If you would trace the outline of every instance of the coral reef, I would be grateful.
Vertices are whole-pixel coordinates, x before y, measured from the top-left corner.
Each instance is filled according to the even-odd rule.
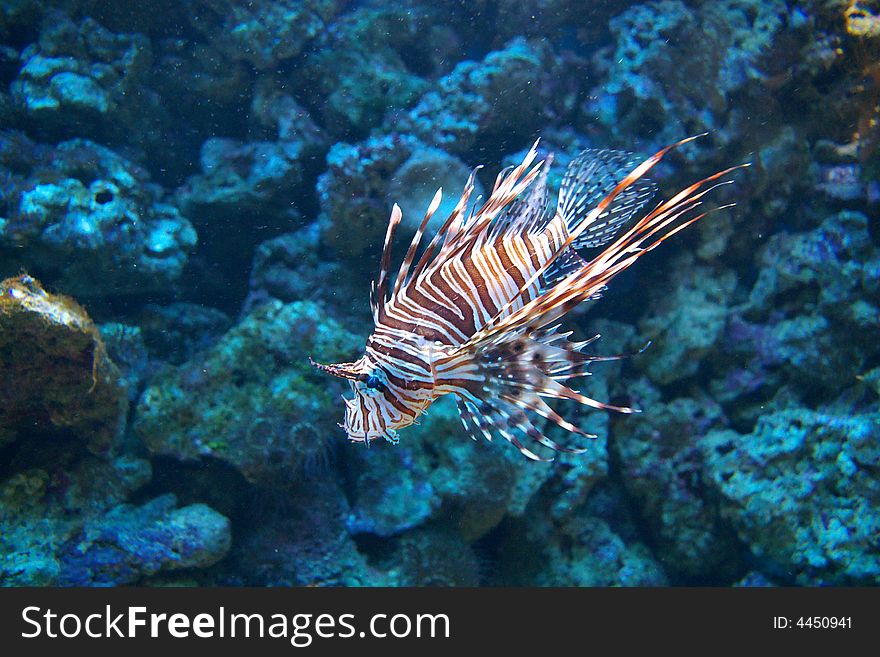
[[[639,326],[639,335],[657,342],[661,347],[647,350],[638,362],[654,382],[664,385],[695,375],[701,363],[712,351],[722,337],[726,322],[730,298],[736,286],[736,274],[732,271],[721,271],[679,260],[672,263],[673,278],[670,282],[674,289],[659,297]],[[711,286],[705,283],[711,279]]]
[[[51,470],[35,467],[25,468],[3,479],[0,489],[0,585],[51,585],[55,586],[114,585],[133,583],[159,572],[198,568],[214,564],[226,554],[231,542],[229,520],[201,503],[176,509],[174,495],[165,495],[139,506],[124,504],[123,499],[150,479],[150,468],[146,461],[122,457],[109,462],[92,457],[85,457],[62,470],[50,461],[46,464]],[[22,461],[31,461],[41,455],[19,455]]]
[[[540,498],[548,506],[543,512],[556,520],[564,520],[581,504],[595,485],[606,477],[608,470],[606,440],[608,425],[606,416],[588,413],[581,421],[585,429],[600,435],[590,443],[590,452],[580,455],[559,454],[553,463],[534,468],[506,445],[475,442],[466,439],[452,398],[433,403],[428,415],[420,425],[407,430],[406,440],[392,450],[358,450],[346,458],[346,468],[353,473],[353,507],[348,526],[352,532],[389,536],[420,526],[430,520],[455,528],[456,533],[469,543],[487,536],[508,516],[521,517],[534,499]],[[601,398],[607,390],[606,377],[614,371],[613,365],[604,371],[597,367],[589,391]],[[559,435],[559,440],[571,442],[571,438]]]
[[[386,197],[392,199],[400,206],[402,213],[402,229],[410,233],[417,229],[438,188],[444,189],[444,196],[428,227],[429,231],[437,229],[454,208],[458,201],[463,184],[468,178],[470,171],[464,162],[440,149],[429,147],[421,147],[414,150],[392,175]],[[475,181],[475,186],[472,195],[475,200],[484,196],[484,190],[479,181]]]
[[[6,455],[0,473],[0,584],[70,586],[128,584],[161,571],[198,568],[213,564],[224,556],[230,545],[229,520],[201,503],[177,509],[173,495],[161,496],[138,507],[124,501],[150,480],[151,469],[148,461],[123,454],[122,430],[128,404],[125,381],[109,356],[100,332],[84,310],[73,299],[47,293],[36,280],[25,274],[0,282],[0,361],[4,374],[0,389],[0,446]],[[114,338],[113,352],[132,354]],[[136,362],[127,367],[134,382],[139,376]],[[104,333],[114,337],[119,332],[108,327]]]
[[[341,4],[335,0],[259,0],[255,2],[242,3],[231,0],[197,0],[193,5],[194,11],[190,18],[193,26],[222,51],[231,57],[247,61],[259,69],[268,69],[299,54],[326,26],[327,22],[338,12]]]
[[[403,232],[415,232],[438,188],[444,189],[444,197],[429,226],[429,230],[438,228],[455,206],[470,172],[466,164],[443,150],[425,145],[409,135],[395,135],[374,139],[356,144],[337,143],[327,156],[329,170],[319,178],[318,187],[322,206],[321,242],[341,258],[363,262],[368,251],[379,252],[393,202],[400,206],[403,214]],[[473,194],[475,199],[485,192],[477,180]]]
[[[339,282],[343,278],[344,269],[339,263],[320,258],[320,236],[318,226],[313,224],[296,232],[288,233],[262,243],[256,249],[249,282],[250,294],[245,305],[246,309],[271,297],[286,302],[308,299],[321,299],[334,306],[339,302],[347,303],[351,300],[341,293]]]
[[[876,37],[880,36],[880,8],[876,1],[868,0],[850,0],[850,4],[844,13],[846,20],[846,27],[848,32],[852,35],[860,37]]]
[[[139,313],[137,317],[138,330],[142,333],[145,346],[152,355],[164,362],[179,365],[193,358],[198,352],[208,348],[224,333],[231,327],[232,320],[220,310],[195,304],[181,302],[163,306],[148,304]]]
[[[231,139],[211,138],[202,145],[200,160],[202,173],[189,178],[176,192],[178,206],[189,216],[204,222],[237,219],[243,214],[267,213],[270,209],[288,206],[297,196],[303,176],[300,162],[315,146],[304,141],[258,142],[241,143]]]
[[[847,414],[831,408],[818,411],[782,410],[763,416],[749,436],[726,430],[708,433],[701,446],[706,460],[707,483],[721,496],[720,511],[763,564],[763,571],[783,581],[805,585],[830,584],[875,584],[880,576],[880,558],[875,539],[880,527],[880,519],[875,502],[880,494],[880,484],[873,472],[879,454],[876,438],[878,412]]]
[[[698,398],[680,397],[664,403],[658,390],[643,379],[629,389],[646,412],[640,422],[621,422],[615,434],[613,449],[620,466],[621,478],[628,493],[636,501],[657,551],[666,556],[664,564],[670,574],[683,581],[697,582],[728,578],[736,574],[740,566],[736,542],[732,532],[725,526],[713,501],[704,494],[703,461],[700,445],[701,438],[710,430],[724,424],[721,409],[704,396]]]
[[[127,392],[129,402],[136,401],[140,393],[141,385],[148,375],[150,367],[149,356],[140,327],[117,323],[106,323],[98,327],[107,354],[119,371],[119,378]]]
[[[322,209],[321,243],[339,259],[362,262],[367,253],[379,253],[393,202],[386,194],[394,174],[421,145],[413,136],[395,134],[372,138],[358,144],[336,143],[327,154],[327,171],[318,179],[318,192]]]
[[[62,550],[84,526],[87,519],[95,521],[119,504],[132,492],[146,483],[150,477],[150,467],[147,461],[122,457],[109,461],[88,455],[82,456],[79,441],[57,442],[48,450],[26,440],[18,451],[16,461],[21,466],[14,472],[5,471],[0,490],[0,542],[3,558],[0,562],[0,581],[5,585],[59,585],[67,575],[62,566]],[[59,463],[76,459],[62,468],[54,460],[61,456]]]
[[[503,581],[527,586],[662,586],[668,582],[662,568],[652,556],[648,548],[636,538],[630,519],[618,509],[613,510],[615,529],[606,518],[609,509],[618,506],[614,492],[603,490],[597,492],[570,517],[559,523],[536,511],[534,519],[516,521],[505,527],[499,547],[500,565]]]
[[[201,503],[175,509],[176,501],[171,494],[154,500],[138,508],[125,505],[113,509],[104,516],[94,521],[87,521],[79,532],[70,538],[59,550],[60,574],[58,584],[73,586],[126,584],[162,571],[202,568],[212,565],[225,556],[231,544],[229,520]]]
[[[10,87],[13,98],[30,119],[39,123],[43,129],[50,128],[69,134],[97,136],[107,128],[118,129],[132,120],[149,94],[139,93],[145,76],[151,65],[150,42],[141,34],[114,34],[89,17],[77,24],[63,15],[51,14],[46,19],[38,41],[25,49],[21,55],[23,63],[17,78]]]
[[[327,359],[343,359],[355,349],[356,340],[312,302],[303,301],[286,304],[273,300],[261,305],[214,344],[184,364],[160,374],[144,392],[138,405],[134,428],[152,454],[173,456],[182,460],[219,459],[236,467],[249,481],[266,486],[280,486],[296,479],[305,463],[332,437],[337,419],[330,412],[343,389],[337,384],[328,385],[307,361],[311,352]]]
[[[789,390],[803,400],[833,397],[857,382],[856,377],[866,372],[877,357],[878,347],[869,337],[880,323],[879,292],[880,254],[869,234],[867,217],[858,212],[845,211],[829,216],[813,231],[791,234],[782,231],[770,238],[757,257],[761,267],[742,312],[730,318],[726,331],[725,350],[739,355],[739,365],[713,381],[713,395],[724,400],[763,391],[768,395],[781,388]],[[763,410],[743,403],[737,410],[737,416],[756,418]]]
[[[505,143],[530,136],[539,126],[547,99],[543,97],[541,86],[532,82],[546,75],[552,63],[549,53],[540,41],[531,42],[518,37],[501,49],[488,54],[481,62],[467,61],[458,64],[451,73],[437,81],[436,89],[427,92],[412,109],[394,120],[393,129],[414,134],[430,145],[435,145],[455,154],[465,154],[485,144]]]
[[[196,234],[192,226],[166,198],[159,187],[150,183],[147,172],[110,150],[91,141],[77,139],[63,142],[52,148],[36,146],[21,134],[0,135],[0,165],[4,170],[3,196],[0,200],[0,253],[15,251],[14,266],[24,266],[69,292],[85,297],[147,292],[162,289],[181,274],[190,249],[196,245]]]
[[[403,7],[381,5],[370,7],[357,7],[341,17],[319,35],[316,46],[306,55],[300,84],[308,86],[322,101],[315,104],[323,123],[334,135],[348,137],[365,135],[373,127],[381,123],[386,114],[410,106],[429,86],[426,80],[411,71],[415,64],[428,58],[436,42],[432,37],[430,14],[408,11]],[[396,37],[387,39],[392,32]]]
[[[477,586],[481,581],[480,562],[470,545],[455,533],[432,528],[423,528],[406,534],[398,539],[392,549],[382,561],[388,570],[393,582],[399,586]]]
[[[392,583],[382,573],[370,566],[345,528],[344,520],[348,514],[348,506],[344,494],[337,484],[331,480],[314,480],[301,487],[295,487],[285,504],[291,511],[277,512],[268,518],[263,518],[234,550],[231,559],[234,570],[223,578],[231,577],[237,583],[256,585],[291,586],[380,586]]]
[[[355,470],[354,503],[346,521],[346,529],[353,534],[367,533],[379,536],[390,536],[423,524],[440,505],[441,501],[429,478],[429,470],[419,457],[417,446],[405,446],[400,450],[383,450],[378,454],[360,452],[347,460]]]
[[[739,133],[733,122],[741,120],[741,113],[729,111],[727,99],[734,95],[739,97],[739,108],[751,101],[750,95],[764,97],[760,82],[766,75],[761,68],[787,25],[787,7],[783,1],[755,2],[748,0],[728,0],[704,4],[694,8],[679,0],[663,0],[635,5],[610,20],[609,27],[615,37],[615,49],[607,55],[607,79],[588,105],[588,110],[616,135],[650,136],[650,149],[704,131],[711,131],[715,139],[725,141]]]

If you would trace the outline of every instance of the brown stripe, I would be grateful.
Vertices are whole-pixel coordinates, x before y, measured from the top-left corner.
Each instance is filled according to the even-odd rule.
[[[430,284],[448,299],[448,301],[460,309],[460,306],[458,302],[461,298],[461,294],[453,289],[449,281],[444,277],[444,273],[447,268],[445,266],[433,272],[428,278]]]
[[[387,326],[393,329],[405,331],[411,331],[413,325],[397,318],[393,317],[386,312],[381,318],[381,322]]]
[[[476,263],[470,253],[468,256],[462,259],[462,263],[467,274],[477,291],[482,308],[487,312],[488,316],[492,317],[499,311],[491,297],[488,290],[488,281],[489,279]]]
[[[484,382],[467,379],[443,378],[437,380],[437,387],[452,387],[457,388],[463,391],[469,392],[474,395],[479,397],[483,383]]]
[[[536,271],[544,264],[538,253],[538,245],[533,240],[541,239],[537,237],[533,238],[530,236],[524,240],[527,248],[528,254],[532,264],[533,270]]]
[[[459,260],[460,264],[466,269],[464,274],[455,267],[452,262],[442,268],[440,274],[451,288],[453,282],[462,290],[457,293],[454,302],[461,310],[465,317],[466,322],[463,326],[463,332],[468,336],[472,336],[479,321],[479,310],[475,305],[482,302],[482,287],[476,282],[472,281],[467,269],[468,258]],[[477,291],[478,298],[474,300],[471,289],[471,282]]]
[[[420,290],[418,284],[409,290],[409,298],[423,308],[425,313],[434,315],[444,323],[453,328],[460,329],[461,319],[450,309],[439,304],[435,301],[427,296]],[[472,331],[463,331],[466,335],[470,335]]]
[[[381,330],[383,324],[391,329],[404,332],[415,333],[422,336],[431,341],[444,340],[449,339],[435,328],[418,323],[419,318],[411,314],[408,309],[398,309],[396,311],[405,316],[412,316],[412,320],[403,319],[399,317],[393,317],[389,315],[382,319],[380,325],[376,330]]]
[[[517,266],[511,258],[507,250],[508,245],[504,239],[499,244],[495,251],[498,256],[505,273],[513,279],[517,289],[521,289],[526,280]]]
[[[406,417],[414,418],[417,413],[410,409],[408,405],[404,403],[393,393],[389,390],[383,391],[383,395],[386,401],[403,416]]]
[[[374,414],[376,418],[377,425],[379,430],[383,433],[385,432],[387,426],[383,415],[381,411],[378,406],[378,401],[374,399],[371,400],[376,407]]]
[[[429,390],[433,389],[433,385],[428,382],[420,382],[416,380],[405,379],[394,374],[387,374],[390,384],[396,388],[395,394],[402,402],[408,406],[417,406],[421,404],[422,400],[417,396],[408,396],[402,391],[416,392],[422,390]]]
[[[371,337],[368,341],[368,346],[374,351],[380,354],[388,355],[392,358],[406,362],[428,372],[429,368],[423,360],[400,348],[381,344],[376,342]]]

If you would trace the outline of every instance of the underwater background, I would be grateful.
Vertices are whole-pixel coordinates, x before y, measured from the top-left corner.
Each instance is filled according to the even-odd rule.
[[[880,126],[880,0],[505,0],[360,2],[325,0],[3,0],[0,9],[0,504],[0,585],[49,585],[875,585],[880,582]],[[666,195],[721,168],[751,161],[711,202],[735,203],[672,239],[616,280],[603,300],[570,314],[564,324],[582,336],[603,335],[592,347],[599,355],[648,350],[624,361],[597,364],[581,388],[592,397],[642,409],[630,416],[584,411],[569,418],[598,436],[584,455],[558,455],[553,464],[529,462],[511,445],[468,440],[452,404],[436,402],[421,425],[401,431],[401,444],[350,445],[340,427],[348,385],[308,365],[357,359],[372,326],[368,300],[392,203],[403,207],[405,243],[439,185],[453,205],[474,165],[484,193],[502,167],[517,162],[538,136],[540,155],[555,154],[550,183],[557,186],[568,161],[585,147],[619,148],[648,155],[680,138],[709,134],[670,155],[652,175]]]

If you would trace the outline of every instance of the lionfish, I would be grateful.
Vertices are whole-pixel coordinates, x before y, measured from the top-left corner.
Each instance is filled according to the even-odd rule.
[[[697,137],[691,137],[665,148],[640,163],[627,151],[587,149],[570,162],[562,181],[555,210],[549,209],[545,162],[536,163],[537,141],[518,166],[501,171],[486,202],[467,211],[478,167],[470,174],[457,205],[415,261],[424,232],[442,200],[442,189],[438,189],[405,254],[389,295],[392,239],[403,215],[394,203],[386,233],[378,278],[371,286],[371,304],[375,329],[366,342],[365,355],[355,362],[325,365],[309,360],[320,370],[349,380],[354,397],[345,401],[344,429],[351,441],[367,443],[380,438],[397,444],[397,430],[412,425],[439,396],[454,394],[464,428],[473,439],[500,435],[532,460],[549,461],[524,445],[525,438],[558,452],[583,453],[587,448],[561,446],[536,427],[539,417],[581,437],[596,438],[560,416],[545,400],[568,400],[596,409],[632,414],[636,409],[596,401],[567,385],[570,380],[589,375],[590,363],[623,357],[586,354],[584,349],[600,336],[576,343],[554,323],[581,302],[599,298],[611,280],[665,240],[708,214],[692,212],[711,189],[730,182],[718,180],[738,167],[731,167],[694,183],[632,222],[657,189],[644,175],[671,150]],[[604,245],[605,249],[588,261],[580,253]]]

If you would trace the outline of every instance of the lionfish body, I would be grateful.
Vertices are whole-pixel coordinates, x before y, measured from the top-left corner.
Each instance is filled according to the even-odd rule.
[[[344,428],[351,441],[367,443],[380,438],[397,443],[397,430],[414,423],[434,400],[449,393],[456,397],[462,422],[472,438],[501,435],[530,459],[545,460],[523,444],[526,438],[557,451],[580,453],[585,449],[564,447],[551,440],[536,425],[541,418],[582,436],[593,437],[559,415],[545,400],[568,400],[594,408],[629,413],[634,409],[601,403],[569,387],[569,380],[587,375],[593,361],[617,359],[586,354],[583,349],[599,336],[583,342],[572,342],[552,324],[581,302],[598,297],[611,279],[667,238],[704,216],[690,212],[731,168],[697,182],[633,222],[656,188],[644,176],[669,150],[689,140],[683,140],[639,164],[628,153],[608,150],[586,150],[569,164],[555,209],[548,209],[546,176],[533,145],[519,166],[501,172],[486,203],[467,211],[476,170],[472,173],[455,208],[416,261],[421,239],[442,198],[439,189],[411,243],[390,291],[389,266],[394,233],[401,220],[401,210],[394,204],[386,236],[378,280],[372,288],[371,303],[375,327],[360,361],[316,367],[349,380],[355,397],[346,400]],[[607,246],[597,257],[585,261],[579,250]]]

